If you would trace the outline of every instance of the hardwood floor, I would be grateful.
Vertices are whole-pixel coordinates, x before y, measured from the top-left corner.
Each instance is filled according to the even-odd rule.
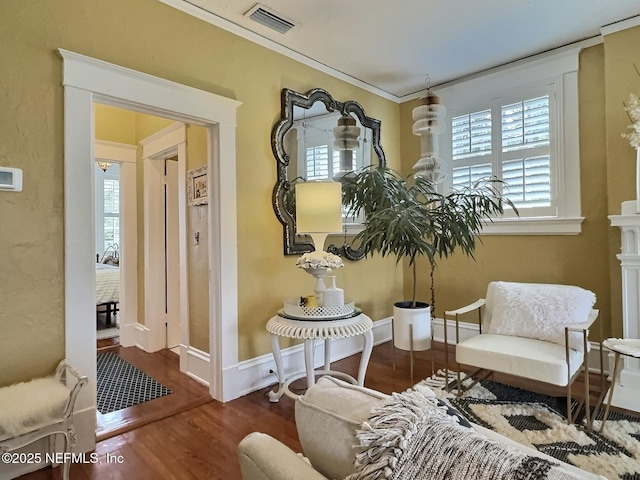
[[[107,348],[172,390],[172,394],[127,408],[106,414],[98,414],[96,437],[98,441],[120,434],[150,423],[213,401],[208,392],[208,388],[183,374],[179,370],[179,356],[169,350],[165,350],[152,354],[147,353],[135,347],[124,348],[118,346]]]
[[[301,451],[294,421],[294,401],[286,396],[278,403],[270,403],[267,397],[268,389],[261,390],[224,404],[212,400],[199,404],[188,404],[200,395],[197,388],[185,394],[184,410],[162,418],[154,418],[151,410],[170,412],[175,406],[163,406],[174,394],[149,402],[155,406],[126,413],[132,423],[138,416],[147,418],[143,425],[120,433],[97,443],[95,452],[100,464],[76,463],[71,466],[71,478],[75,480],[96,479],[209,479],[232,480],[241,478],[236,453],[237,445],[244,436],[253,431],[268,433],[296,451]],[[366,386],[387,393],[404,390],[412,386],[410,378],[408,352],[395,350],[395,372],[392,366],[392,351],[390,342],[374,347],[365,382]],[[169,352],[150,354],[120,348],[120,352],[129,361],[171,388],[177,368],[175,355]],[[553,395],[562,395],[564,390],[497,375],[496,380]],[[431,374],[431,352],[416,352],[414,377],[417,381]],[[333,368],[355,376],[358,370],[359,354],[331,364]],[[26,480],[60,479],[60,469],[50,467],[19,478]],[[444,347],[440,344],[433,344],[436,368],[444,367]],[[599,394],[599,379],[592,377],[592,395],[595,399]],[[303,389],[305,380],[300,380],[292,386]],[[454,366],[452,352],[450,348],[450,366]],[[576,388],[582,388],[578,382]]]

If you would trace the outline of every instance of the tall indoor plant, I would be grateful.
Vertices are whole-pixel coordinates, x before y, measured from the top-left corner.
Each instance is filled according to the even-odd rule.
[[[438,192],[434,183],[422,177],[404,178],[397,172],[386,167],[370,167],[346,177],[343,192],[345,204],[349,206],[351,213],[365,212],[365,227],[356,237],[354,243],[362,245],[367,255],[377,252],[383,256],[394,255],[398,263],[402,258],[408,258],[412,273],[412,297],[409,306],[415,308],[421,303],[416,301],[416,261],[421,256],[427,257],[430,267],[431,291],[431,312],[434,312],[435,302],[434,272],[438,259],[449,256],[459,249],[468,256],[473,257],[477,238],[485,222],[503,213],[505,205],[515,208],[510,200],[504,198],[496,187],[501,181],[494,177],[477,182],[471,187],[444,194]]]

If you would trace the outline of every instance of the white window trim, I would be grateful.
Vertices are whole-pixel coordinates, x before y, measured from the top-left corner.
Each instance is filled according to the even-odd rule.
[[[483,234],[517,234],[540,235],[580,234],[583,218],[581,213],[578,96],[578,71],[580,50],[591,43],[584,42],[568,47],[520,61],[513,64],[449,84],[436,90],[443,105],[462,106],[468,111],[480,110],[486,107],[486,101],[516,89],[543,83],[547,81],[556,83],[558,114],[558,132],[556,173],[558,186],[558,217],[522,217],[497,219],[483,228]],[[445,158],[451,159],[451,147],[447,141],[441,141],[442,149],[441,155]]]

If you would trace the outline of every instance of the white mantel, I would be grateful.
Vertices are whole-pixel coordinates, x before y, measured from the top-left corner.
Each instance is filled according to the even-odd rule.
[[[609,216],[612,226],[621,228],[621,253],[616,256],[621,261],[622,281],[623,338],[640,338],[640,213],[638,213],[638,202],[634,201],[622,202],[621,215],[613,215]],[[622,356],[623,363],[616,383],[612,405],[631,410],[640,411],[640,405],[640,359]]]

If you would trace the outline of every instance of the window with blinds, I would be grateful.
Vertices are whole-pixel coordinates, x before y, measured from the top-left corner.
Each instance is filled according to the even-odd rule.
[[[495,176],[503,180],[502,190],[505,197],[510,199],[523,215],[549,215],[555,212],[552,190],[551,120],[550,113],[550,95],[547,94],[504,104],[498,100],[491,108],[454,116],[451,121],[452,187],[456,189],[471,187],[480,179]]]
[[[119,230],[120,226],[119,221],[119,179],[113,178],[105,178],[103,182],[103,237],[103,241],[104,249],[119,242]]]
[[[119,173],[119,165],[115,163],[104,173],[100,168],[96,166],[96,239],[96,253],[101,254],[110,246],[120,243],[120,196]]]

